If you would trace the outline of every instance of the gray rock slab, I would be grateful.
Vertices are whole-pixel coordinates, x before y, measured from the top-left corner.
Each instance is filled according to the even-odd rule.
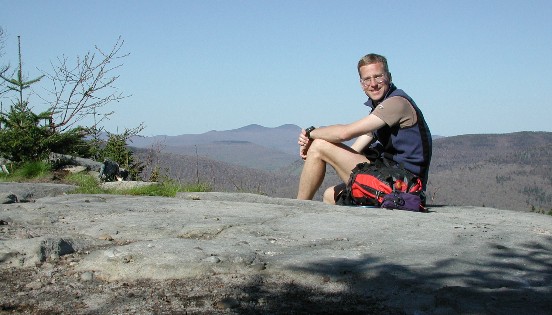
[[[106,189],[118,189],[120,190],[136,188],[154,185],[158,184],[159,183],[155,182],[133,181],[115,181],[111,182],[104,182],[100,183],[100,187]]]
[[[75,189],[77,186],[64,184],[44,183],[29,183],[7,182],[0,182],[0,202],[5,203],[10,200],[9,196],[16,196],[18,202],[29,202],[40,198],[60,195]]]
[[[32,203],[2,205],[0,213],[1,227],[0,266],[4,268],[35,265],[51,258],[74,252],[82,253],[81,259],[71,267],[76,271],[104,281],[129,281],[143,279],[177,279],[226,274],[230,283],[235,275],[269,275],[295,285],[323,291],[361,294],[377,298],[410,314],[491,313],[516,313],[547,314],[552,307],[552,216],[476,207],[434,207],[428,214],[367,208],[330,206],[319,202],[284,199],[248,194],[206,193],[181,193],[175,198],[102,195],[65,195],[41,198]]]
[[[55,153],[50,153],[49,160],[53,162],[60,161],[64,161],[64,163],[69,163],[70,165],[74,165],[83,166],[87,169],[93,171],[99,172],[101,167],[103,163],[88,159],[74,156]]]

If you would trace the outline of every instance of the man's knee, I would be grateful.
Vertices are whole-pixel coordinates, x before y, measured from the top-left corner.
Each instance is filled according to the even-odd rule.
[[[326,152],[331,149],[334,145],[324,140],[320,139],[314,139],[309,148],[308,153],[311,157],[321,158],[326,155]]]
[[[340,196],[346,188],[346,187],[345,183],[330,187],[326,189],[323,195],[323,202],[329,204],[336,204],[336,202],[339,198]]]
[[[323,202],[327,204],[335,204],[334,193],[334,188],[333,186],[326,189],[323,195]]]

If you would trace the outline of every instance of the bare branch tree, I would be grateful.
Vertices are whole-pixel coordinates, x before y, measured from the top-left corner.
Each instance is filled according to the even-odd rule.
[[[100,113],[99,109],[114,101],[119,101],[129,96],[119,93],[113,83],[120,77],[114,73],[116,69],[122,66],[121,59],[130,54],[120,54],[124,42],[120,36],[110,51],[105,52],[96,46],[94,52],[89,52],[83,57],[77,57],[76,64],[70,65],[68,58],[64,56],[58,59],[58,65],[52,64],[53,72],[45,74],[53,83],[53,89],[49,91],[53,96],[53,101],[48,101],[52,115],[50,119],[50,127],[53,131],[64,132],[86,117],[93,116],[95,127],[102,121],[110,116],[113,112]]]
[[[4,53],[3,52],[5,45],[5,35],[4,31],[0,26],[0,57],[2,57]],[[5,72],[9,69],[9,65],[1,65],[0,63],[0,76],[3,76]],[[0,95],[8,91],[7,89],[3,90],[2,86],[5,84],[5,80],[1,80],[0,83]]]
[[[5,36],[6,36],[4,31],[2,27],[0,27],[0,57],[4,56],[3,55],[3,51],[5,47]]]

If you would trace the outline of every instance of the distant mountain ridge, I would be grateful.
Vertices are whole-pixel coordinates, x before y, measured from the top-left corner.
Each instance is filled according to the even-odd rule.
[[[153,145],[157,143],[171,147],[178,147],[202,145],[218,142],[220,143],[225,142],[229,143],[233,141],[245,142],[249,142],[286,153],[297,155],[297,137],[302,129],[296,125],[288,124],[273,128],[264,127],[257,124],[252,124],[237,129],[222,131],[213,130],[202,134],[186,134],[175,136],[168,136],[164,135],[149,137],[135,137],[131,138],[131,145],[140,148],[145,148]]]

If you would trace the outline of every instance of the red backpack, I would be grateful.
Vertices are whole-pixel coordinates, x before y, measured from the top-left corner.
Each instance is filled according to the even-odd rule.
[[[415,211],[425,211],[422,200],[423,194],[423,187],[420,177],[410,172],[399,165],[393,165],[389,162],[385,160],[377,160],[370,163],[367,162],[359,164],[353,169],[345,190],[341,194],[336,202],[337,204],[344,205],[375,206],[396,209]]]

